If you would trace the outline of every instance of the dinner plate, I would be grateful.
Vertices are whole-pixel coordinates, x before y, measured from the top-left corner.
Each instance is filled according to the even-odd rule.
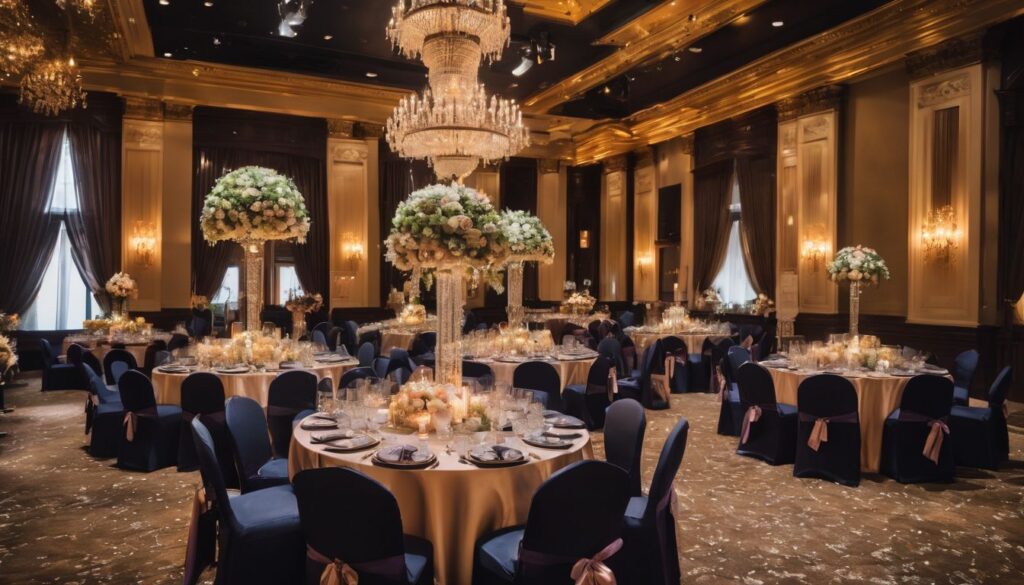
[[[547,449],[558,449],[562,450],[571,448],[574,442],[554,437],[540,434],[523,437],[523,442],[531,446]]]
[[[470,450],[467,457],[472,463],[480,467],[507,467],[521,464],[527,461],[524,453],[520,450],[499,445],[480,445]]]
[[[306,419],[301,422],[300,428],[308,431],[329,430],[337,429],[337,423],[332,420],[313,418],[312,417]]]
[[[412,445],[396,445],[379,450],[372,458],[372,463],[379,466],[400,469],[421,469],[432,466],[436,459],[436,455],[429,450],[423,451]]]
[[[341,439],[318,444],[323,446],[324,450],[333,453],[352,453],[366,450],[380,444],[379,440],[364,434],[360,434],[348,439]]]
[[[549,419],[546,421],[551,423],[553,427],[561,429],[585,429],[586,427],[585,423],[578,418],[567,415],[561,415]]]
[[[233,366],[231,367],[222,367],[215,370],[217,373],[226,374],[241,374],[248,373],[250,370],[249,366]]]
[[[156,369],[161,373],[176,374],[186,374],[191,373],[192,369],[188,367],[182,366],[161,366]]]

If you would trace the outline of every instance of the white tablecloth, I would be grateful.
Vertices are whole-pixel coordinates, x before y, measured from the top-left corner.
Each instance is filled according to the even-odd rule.
[[[282,372],[257,372],[242,374],[221,374],[213,371],[224,384],[225,398],[233,396],[246,396],[258,401],[262,406],[267,406],[270,383]],[[180,404],[181,384],[188,375],[161,372],[155,369],[152,378],[156,399],[159,404]],[[336,387],[344,372],[357,366],[357,362],[353,360],[339,364],[322,364],[306,369],[316,374],[318,380],[326,377],[331,377]]]

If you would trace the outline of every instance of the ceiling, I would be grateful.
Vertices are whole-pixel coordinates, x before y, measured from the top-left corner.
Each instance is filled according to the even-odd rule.
[[[291,38],[279,34],[280,15],[277,0],[214,0],[208,3],[201,0],[143,0],[156,57],[202,61],[300,73],[415,90],[426,85],[426,70],[420,63],[400,57],[385,37],[384,29],[393,4],[391,0],[311,0],[306,19]],[[746,3],[754,9],[737,15],[727,14],[729,21],[700,38],[688,39],[689,46],[699,47],[699,55],[686,48],[645,56],[595,85],[543,109],[546,113],[591,119],[620,118],[670,98],[790,44],[833,27],[886,3],[882,0],[767,0]],[[691,10],[702,16],[723,0],[610,0],[606,2],[570,0],[514,0],[507,6],[512,24],[512,42],[500,62],[483,66],[480,79],[493,91],[524,101],[538,92],[572,78],[585,68],[601,67],[621,47],[609,43],[614,31],[626,31],[634,38],[648,34],[647,22],[661,14]],[[519,78],[511,72],[522,60],[520,51],[532,41],[547,37],[556,47],[556,59],[534,66]],[[785,23],[780,27],[771,26],[776,20]]]

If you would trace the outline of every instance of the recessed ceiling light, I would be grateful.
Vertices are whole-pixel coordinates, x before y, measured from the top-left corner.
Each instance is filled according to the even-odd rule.
[[[333,35],[327,34],[328,35],[324,35],[323,38],[325,41],[329,41],[333,39]]]
[[[772,26],[776,28],[783,27],[784,25],[784,21],[778,20],[772,22]]]
[[[366,72],[365,75],[368,78],[377,78],[378,76],[379,75],[375,72]]]
[[[210,1],[206,1],[202,4],[206,7],[213,7],[214,3],[215,2]]]
[[[170,0],[159,0],[159,4],[165,6],[166,6],[170,4]]]
[[[688,48],[689,52],[696,54],[697,54],[701,53],[703,49],[701,47],[697,46],[692,46]]]
[[[218,37],[214,37],[212,42],[213,42],[214,45],[217,46],[221,45],[222,41]]]
[[[170,52],[164,52],[163,55],[165,58],[169,58],[172,57],[172,53]]]

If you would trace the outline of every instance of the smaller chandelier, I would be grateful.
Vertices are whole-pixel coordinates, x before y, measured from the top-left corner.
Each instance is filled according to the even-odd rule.
[[[956,223],[956,215],[952,206],[947,205],[932,211],[923,224],[921,238],[925,251],[926,257],[942,258],[948,261],[951,257],[951,252],[957,248],[960,237],[960,233]]]
[[[481,56],[492,61],[500,60],[503,49],[508,46],[510,37],[510,24],[504,0],[400,0],[392,9],[392,17],[386,29],[387,36],[406,58],[416,59],[423,53],[425,44],[434,36],[462,35],[477,45],[477,64]]]
[[[402,99],[386,123],[386,137],[393,151],[404,157],[428,160],[439,179],[455,178],[460,179],[471,173],[481,160],[485,163],[506,159],[529,145],[529,130],[523,126],[521,112],[515,101],[487,94],[482,84],[467,94],[455,96],[436,96],[427,88],[422,96],[414,94]]]
[[[72,109],[80,103],[85,107],[86,93],[82,87],[82,81],[73,57],[67,59],[55,59],[40,61],[21,79],[19,102],[30,107],[34,112],[54,116],[64,110]]]
[[[56,3],[61,9],[66,10],[69,5],[76,10],[91,17],[95,16],[98,8],[99,0],[56,0]]]
[[[44,47],[42,39],[36,32],[25,4],[19,0],[0,0],[0,77],[4,78],[21,75],[38,58],[44,53]]]

